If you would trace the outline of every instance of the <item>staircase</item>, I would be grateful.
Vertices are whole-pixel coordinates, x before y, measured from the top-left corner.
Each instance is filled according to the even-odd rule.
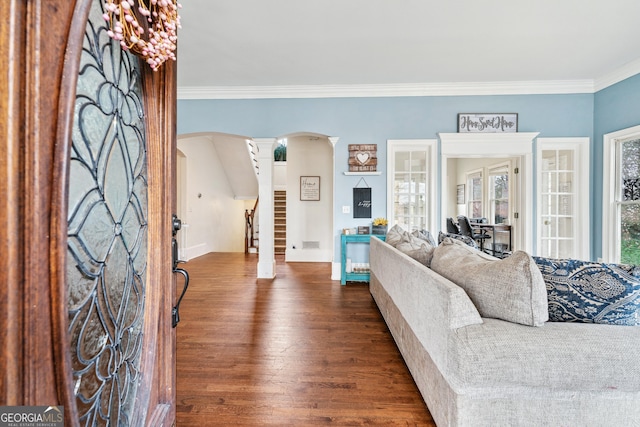
[[[286,250],[286,191],[274,191],[274,254],[285,254]]]

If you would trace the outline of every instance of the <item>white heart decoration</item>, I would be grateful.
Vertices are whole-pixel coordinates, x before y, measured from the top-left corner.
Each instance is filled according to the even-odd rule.
[[[356,153],[356,159],[360,164],[364,165],[370,158],[370,154],[367,152],[360,152]]]

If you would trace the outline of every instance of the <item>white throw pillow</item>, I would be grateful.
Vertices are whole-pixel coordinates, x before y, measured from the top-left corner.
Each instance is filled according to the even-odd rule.
[[[545,282],[539,269],[530,255],[523,251],[516,251],[510,256],[504,259],[493,258],[465,245],[457,244],[447,238],[435,249],[431,263],[431,269],[464,289],[483,317],[494,318],[531,326],[542,326],[548,319],[548,306]]]

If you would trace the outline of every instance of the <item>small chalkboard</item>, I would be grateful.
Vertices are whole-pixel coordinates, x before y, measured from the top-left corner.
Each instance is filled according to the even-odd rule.
[[[357,188],[353,188],[353,218],[371,218],[371,187],[363,188]]]

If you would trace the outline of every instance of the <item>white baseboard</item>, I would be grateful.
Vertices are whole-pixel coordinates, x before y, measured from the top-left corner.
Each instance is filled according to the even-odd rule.
[[[331,250],[311,249],[287,249],[285,256],[287,262],[331,262],[333,258],[333,254]]]
[[[342,280],[341,279],[341,264],[339,261],[338,263],[334,262],[332,264],[332,269],[331,280],[338,281]]]
[[[182,255],[180,258],[185,261],[188,261],[192,259],[203,255],[210,252],[206,243],[201,244],[186,248],[181,251]]]

